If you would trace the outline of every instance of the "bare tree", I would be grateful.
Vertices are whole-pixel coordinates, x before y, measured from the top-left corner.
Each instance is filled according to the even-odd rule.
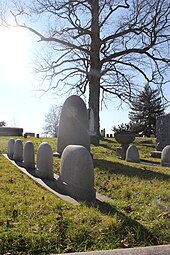
[[[61,112],[62,106],[52,105],[50,108],[49,112],[45,115],[45,123],[43,127],[43,133],[47,135],[49,135],[53,137],[57,137],[59,121]]]
[[[50,87],[55,89],[61,86],[66,85],[75,90],[81,94],[89,93],[89,107],[93,108],[95,119],[95,130],[98,135],[100,128],[99,113],[101,100],[103,100],[108,93],[119,98],[125,102],[129,102],[142,83],[148,83],[157,87],[161,91],[163,85],[169,83],[167,72],[170,64],[170,7],[169,0],[61,0],[36,0],[21,4],[22,1],[16,0],[10,10],[14,20],[13,26],[19,26],[32,32],[39,38],[39,42],[46,42],[50,53],[43,61],[41,60],[37,72],[44,74],[44,78],[50,80]],[[36,24],[27,25],[32,21],[34,16],[42,21],[42,26],[37,28]],[[9,25],[5,16],[1,14],[3,25]],[[30,19],[26,23],[26,17]]]

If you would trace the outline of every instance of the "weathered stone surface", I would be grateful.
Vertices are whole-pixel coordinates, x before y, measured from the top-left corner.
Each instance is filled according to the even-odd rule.
[[[78,200],[87,201],[95,201],[96,196],[96,192],[94,188],[94,172],[93,161],[89,152],[84,146],[76,145],[68,145],[64,150],[62,156],[60,168],[60,178],[59,176],[60,187],[65,191],[72,197]]]
[[[87,112],[88,112],[89,126],[89,130],[90,136],[92,136],[96,135],[94,127],[94,112],[92,108],[89,108]]]
[[[25,145],[24,146],[23,161],[23,165],[25,168],[29,168],[34,169],[35,167],[35,163],[34,148],[33,143],[31,141],[27,141]]]
[[[90,144],[89,125],[87,111],[86,106],[84,102],[79,96],[73,95],[68,98],[65,102],[62,108],[59,125],[58,135],[57,148],[57,154],[58,152],[60,156],[67,145],[81,145],[85,147],[90,151]]]
[[[168,146],[165,146],[163,150],[162,149],[161,160],[161,165],[166,167],[170,167],[170,145],[166,145]]]
[[[17,139],[14,144],[14,152],[13,159],[18,162],[22,162],[23,160],[23,144],[21,140],[22,139]]]
[[[53,163],[53,155],[51,146],[46,142],[44,142],[39,145],[37,153],[37,168],[35,170],[37,176],[41,178],[50,179],[54,178]]]
[[[126,161],[130,162],[139,163],[140,161],[139,151],[138,150],[136,146],[132,144],[132,145],[129,146],[126,152]]]
[[[170,113],[157,117],[156,124],[156,148],[158,151],[162,151],[165,146],[170,145]]]
[[[8,150],[7,154],[10,159],[12,159],[14,155],[14,148],[15,140],[12,138],[10,138],[8,142]]]

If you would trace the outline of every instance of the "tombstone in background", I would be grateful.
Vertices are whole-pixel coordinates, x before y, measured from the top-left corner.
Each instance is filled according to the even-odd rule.
[[[53,163],[53,154],[51,146],[46,142],[44,142],[39,145],[37,153],[37,168],[35,170],[36,175],[41,178],[49,179],[53,179],[54,178]]]
[[[91,156],[88,150],[84,146],[78,145],[68,145],[64,150],[62,156],[60,167],[60,175],[58,180],[59,188],[75,199],[88,202],[92,202],[95,201],[96,197],[96,192],[94,188],[94,172],[93,161]]]
[[[89,108],[88,111],[89,126],[89,130],[90,136],[92,136],[96,135],[94,127],[94,112],[92,108]]]
[[[129,146],[126,152],[126,156],[125,160],[129,162],[140,163],[140,159],[139,152],[136,146],[132,144],[132,145]]]
[[[92,108],[89,108],[88,111],[89,128],[90,138],[90,143],[95,144],[93,145],[98,145],[99,143],[99,136],[96,134],[94,126],[94,112]]]
[[[14,154],[13,159],[18,162],[22,162],[23,160],[23,144],[21,140],[22,139],[17,139],[14,144]]]
[[[60,118],[58,134],[57,147],[57,153],[60,157],[65,147],[71,144],[74,145],[81,145],[87,148],[88,151],[90,151],[90,139],[88,122],[88,118],[86,106],[84,102],[79,96],[74,95],[67,98],[67,99],[64,103],[62,109]]]
[[[31,132],[25,132],[24,135],[25,138],[31,137],[35,137],[35,133]]]
[[[29,168],[34,169],[35,167],[34,149],[33,143],[31,141],[27,141],[25,145],[24,146],[23,161],[23,165],[25,168]]]
[[[170,145],[170,113],[163,115],[157,117],[156,122],[156,147],[157,151],[162,151],[165,146]]]
[[[14,148],[15,140],[12,138],[10,138],[8,142],[8,150],[7,154],[10,159],[13,159],[14,153]]]
[[[162,151],[161,158],[161,165],[166,167],[170,167],[170,145],[168,145],[164,147]]]
[[[104,139],[105,135],[106,137],[105,128],[101,130],[101,135]]]

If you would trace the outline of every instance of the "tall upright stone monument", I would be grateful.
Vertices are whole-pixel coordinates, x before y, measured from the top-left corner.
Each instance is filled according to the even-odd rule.
[[[90,140],[89,129],[88,116],[86,106],[84,102],[80,97],[76,95],[73,95],[66,99],[66,100],[63,105],[60,118],[58,134],[57,148],[57,152],[60,157],[62,153],[66,146],[71,145],[81,145],[88,149],[89,152],[90,150]]]
[[[157,151],[162,151],[165,146],[170,145],[170,113],[163,115],[157,117],[156,124],[156,147]]]

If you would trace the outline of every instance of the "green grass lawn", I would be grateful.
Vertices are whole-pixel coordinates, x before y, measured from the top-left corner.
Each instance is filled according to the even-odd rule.
[[[166,244],[170,243],[170,168],[163,167],[155,165],[131,163],[118,159],[115,154],[117,144],[114,138],[107,138],[100,142],[100,146],[95,146],[91,145],[91,149],[94,159],[95,185],[97,192],[106,195],[113,200],[107,203],[97,202],[93,204],[89,204],[81,203],[78,207],[61,200],[47,190],[43,189],[22,173],[1,154],[7,152],[8,137],[0,137],[0,212],[0,254],[10,253],[13,254],[41,254],[75,252],[131,247]],[[153,144],[143,143],[143,141],[149,141],[152,139],[144,138],[136,138],[135,143],[139,150],[141,158],[153,162],[160,162],[160,159],[156,159],[150,158],[150,151],[155,150],[155,139],[152,138]],[[56,139],[52,138],[31,138],[27,139],[22,137],[23,143],[30,140],[34,143],[36,153],[40,142],[47,141],[51,146],[54,153],[56,150]],[[59,169],[60,159],[54,158],[54,171],[59,174]]]

